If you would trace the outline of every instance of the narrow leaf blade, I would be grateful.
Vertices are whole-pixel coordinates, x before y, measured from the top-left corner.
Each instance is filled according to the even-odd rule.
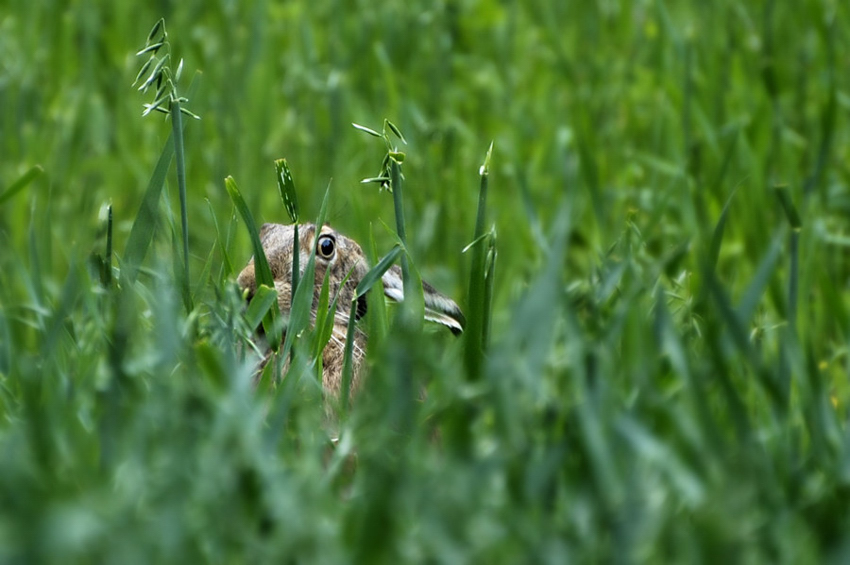
[[[0,204],[2,204],[24,189],[27,186],[34,180],[43,173],[43,168],[39,165],[35,165],[28,170],[17,180],[13,183],[4,191],[0,195]]]

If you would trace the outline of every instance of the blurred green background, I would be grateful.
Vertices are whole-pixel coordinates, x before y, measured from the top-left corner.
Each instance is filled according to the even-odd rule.
[[[736,186],[741,188],[736,208],[746,221],[729,222],[741,254],[755,260],[779,211],[761,201],[774,183],[810,188],[827,200],[846,151],[846,136],[834,123],[848,104],[840,89],[845,60],[839,3],[809,2],[790,7],[775,2],[694,4],[644,2],[471,2],[362,4],[342,2],[163,4],[150,7],[12,2],[4,9],[2,26],[3,178],[7,185],[31,165],[41,164],[48,173],[34,186],[35,203],[22,197],[5,204],[4,221],[18,228],[32,216],[78,220],[38,222],[62,244],[53,264],[59,267],[69,245],[89,249],[100,205],[114,203],[119,250],[169,128],[155,116],[140,120],[141,104],[149,101],[130,86],[143,60],[134,56],[153,21],[166,17],[175,57],[185,59],[184,93],[195,69],[201,72],[197,94],[188,106],[204,118],[186,129],[194,266],[211,248],[209,199],[217,216],[227,218],[231,206],[222,187],[224,175],[235,176],[259,221],[283,220],[274,187],[272,159],[286,157],[293,169],[306,213],[314,215],[326,184],[332,179],[332,224],[363,241],[369,221],[390,216],[392,200],[357,182],[376,173],[384,147],[351,128],[352,121],[379,129],[385,116],[399,125],[410,142],[405,170],[411,182],[408,201],[416,251],[426,269],[448,268],[434,276],[450,290],[462,265],[459,251],[470,239],[478,169],[490,140],[495,142],[492,214],[503,235],[500,260],[507,275],[499,280],[501,300],[542,262],[546,245],[539,241],[562,194],[572,192],[585,241],[595,249],[609,246],[630,213],[656,251],[704,233]],[[8,229],[12,241],[26,230]],[[244,239],[234,249],[244,257]]]
[[[357,182],[376,173],[383,146],[352,129],[351,121],[378,128],[385,117],[400,125],[410,143],[405,171],[411,180],[408,203],[418,254],[458,272],[459,251],[471,236],[470,213],[476,203],[477,171],[490,140],[495,141],[493,219],[505,236],[500,251],[506,273],[529,273],[542,259],[539,231],[563,193],[575,192],[584,236],[597,247],[608,245],[629,211],[660,247],[697,234],[701,222],[715,218],[732,189],[742,183],[739,209],[758,209],[764,192],[774,181],[800,186],[815,172],[829,97],[842,78],[842,30],[825,28],[841,5],[812,2],[798,5],[726,3],[690,7],[682,3],[507,3],[473,2],[360,4],[339,2],[168,4],[135,7],[79,3],[9,3],[2,20],[3,178],[8,184],[31,165],[42,164],[48,174],[34,187],[38,217],[43,217],[50,194],[50,218],[74,217],[76,222],[44,221],[58,241],[88,249],[101,204],[113,202],[119,250],[169,128],[156,117],[140,119],[141,105],[148,100],[129,86],[143,61],[133,55],[158,17],[166,17],[175,59],[185,59],[184,92],[195,70],[202,71],[197,93],[189,105],[204,119],[186,128],[193,253],[205,257],[212,239],[206,198],[217,215],[225,219],[231,206],[223,189],[223,176],[234,175],[260,221],[279,221],[283,217],[274,189],[271,160],[285,156],[292,166],[307,212],[314,214],[328,180],[333,179],[332,223],[362,240],[369,220],[388,217],[392,202]],[[765,210],[730,225],[750,256],[776,218]],[[30,200],[21,197],[5,205],[4,222],[30,221]],[[837,157],[847,149],[839,130],[831,143]],[[830,178],[822,178],[817,189],[826,194]]]
[[[503,0],[123,3],[100,1],[3,0],[0,14],[0,562],[237,562],[266,559],[317,562],[499,562],[630,561],[843,562],[850,553],[850,446],[847,435],[850,169],[848,3],[832,1]],[[351,127],[353,121],[379,130],[385,117],[400,127],[408,142],[404,167],[408,238],[421,275],[465,306],[469,265],[461,249],[472,240],[481,165],[493,141],[488,220],[498,231],[492,351],[483,382],[470,382],[458,358],[463,342],[440,335],[391,337],[376,355],[378,391],[353,420],[352,443],[329,451],[321,430],[321,402],[307,391],[254,396],[247,370],[227,343],[239,305],[232,295],[222,247],[237,271],[250,255],[250,241],[224,189],[223,177],[233,175],[258,222],[287,221],[275,184],[273,159],[285,157],[292,168],[304,218],[315,218],[327,183],[331,183],[330,223],[363,243],[372,229],[381,252],[393,243],[380,221],[393,225],[392,198],[359,180],[377,174],[385,146]],[[179,257],[168,230],[180,208],[172,170],[160,209],[162,221],[141,282],[110,303],[88,266],[92,253],[104,254],[104,211],[112,203],[117,266],[171,124],[160,115],[140,116],[147,97],[131,86],[143,60],[135,56],[157,19],[164,16],[175,61],[184,59],[181,93],[199,71],[188,107],[203,119],[185,121],[192,285],[202,305],[189,317],[180,314],[169,272]],[[400,410],[393,370],[413,365],[414,382],[430,382],[427,402]],[[2,193],[35,164],[45,172],[14,196]],[[793,229],[774,189],[785,186],[803,229]]]

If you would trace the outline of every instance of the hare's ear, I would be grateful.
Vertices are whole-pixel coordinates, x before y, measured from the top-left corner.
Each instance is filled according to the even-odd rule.
[[[403,299],[403,285],[400,266],[394,264],[390,269],[385,272],[382,278],[385,296],[390,299],[396,302],[401,302]]]
[[[426,281],[423,280],[423,286],[425,309],[425,319],[434,322],[441,324],[449,328],[454,335],[460,335],[463,331],[466,321],[464,316],[458,305],[451,299],[447,296],[439,292]]]
[[[274,228],[276,224],[272,223],[264,223],[261,227],[261,228],[258,235],[261,240],[263,240],[268,233],[270,231]]]
[[[462,333],[465,322],[465,317],[456,303],[446,296],[440,293],[429,284],[423,280],[423,287],[425,311],[424,318],[429,321],[435,322],[447,327],[456,335]],[[396,302],[401,302],[404,298],[401,271],[399,265],[393,265],[382,277],[385,296]]]

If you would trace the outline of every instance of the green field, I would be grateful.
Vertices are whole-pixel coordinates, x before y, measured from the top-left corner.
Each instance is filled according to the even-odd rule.
[[[845,563],[850,561],[850,223],[850,3],[829,0],[688,2],[668,0],[211,1],[151,2],[4,0],[0,5],[0,563],[521,563],[612,562]],[[423,278],[457,301],[469,316],[461,339],[432,325],[406,324],[399,308],[368,310],[370,375],[351,409],[328,423],[318,381],[306,368],[311,331],[296,343],[297,376],[252,386],[251,334],[234,278],[252,255],[250,232],[224,185],[232,175],[255,221],[289,223],[276,183],[274,160],[285,157],[294,175],[302,221],[315,222],[328,186],[328,222],[382,256],[396,241],[393,195],[359,180],[379,174],[386,146],[350,124],[381,130],[386,118],[401,129],[408,255]],[[182,116],[183,167],[169,160],[170,117],[141,112],[155,97],[132,83],[148,56],[136,57],[157,20],[166,18],[172,72],[184,60],[177,88],[199,120]],[[484,230],[494,234],[463,253],[475,237],[482,164],[492,141]],[[185,171],[185,208],[176,171]],[[188,244],[188,277],[183,277],[184,244]]]

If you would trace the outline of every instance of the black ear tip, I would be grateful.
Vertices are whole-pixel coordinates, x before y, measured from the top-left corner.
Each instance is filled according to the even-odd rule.
[[[452,333],[456,336],[461,335],[466,325],[466,320],[461,310],[458,307],[452,315],[452,316],[458,323],[460,327],[456,328],[457,327],[451,327]]]

